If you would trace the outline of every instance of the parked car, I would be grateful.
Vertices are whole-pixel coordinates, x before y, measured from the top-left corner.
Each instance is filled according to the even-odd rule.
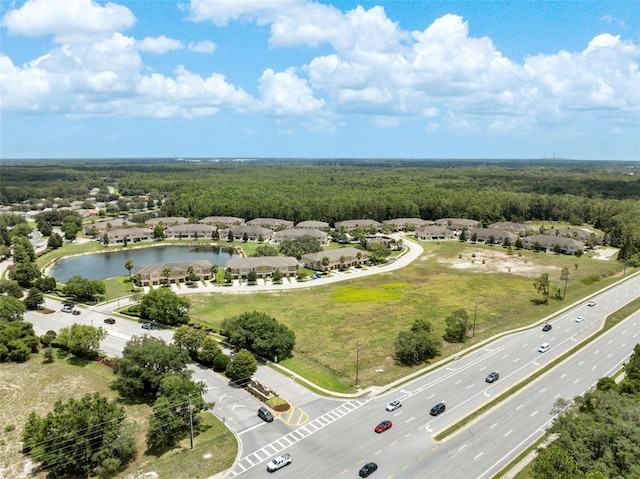
[[[258,416],[266,422],[271,422],[275,419],[273,415],[268,409],[264,407],[260,407],[258,410]]]
[[[546,332],[551,330],[552,329],[552,325],[548,323],[546,323],[541,330]]]
[[[62,307],[61,311],[67,313],[72,313],[73,311],[73,306],[71,306],[66,304]]]
[[[592,300],[588,302],[588,306],[591,307],[596,306],[597,302],[596,304],[596,301]]]
[[[115,319],[110,317],[111,318],[108,318],[104,319],[104,323],[111,324],[115,324],[116,322],[116,320]]]
[[[143,329],[152,330],[153,328],[153,324],[151,323],[146,323],[142,324],[142,326]]]
[[[499,378],[499,373],[494,371],[495,372],[491,372],[486,378],[486,382],[488,383],[492,383],[498,380]]]
[[[284,454],[277,457],[268,463],[266,468],[268,472],[273,472],[292,463],[292,456],[289,454]]]
[[[381,433],[391,428],[392,426],[392,422],[388,420],[386,420],[381,422],[375,427],[374,431],[377,433]]]
[[[432,407],[430,411],[430,415],[433,416],[437,416],[445,411],[446,407],[444,403],[438,403]]]
[[[371,463],[366,463],[359,471],[359,475],[361,478],[365,478],[369,476],[374,472],[376,471],[378,467],[376,463],[370,462]]]
[[[401,407],[402,406],[402,402],[399,400],[394,400],[387,404],[386,408],[387,409],[385,410],[390,412],[395,410]]]
[[[544,343],[538,347],[538,352],[543,353],[547,352],[550,348],[550,344],[548,343]]]
[[[580,323],[584,321],[584,316],[580,315],[581,316],[577,316],[574,321],[578,323]]]

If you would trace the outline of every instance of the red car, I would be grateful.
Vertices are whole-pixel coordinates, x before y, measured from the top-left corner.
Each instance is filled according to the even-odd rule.
[[[385,420],[378,424],[375,428],[375,432],[377,433],[381,433],[391,428],[392,426],[392,422],[388,420]]]

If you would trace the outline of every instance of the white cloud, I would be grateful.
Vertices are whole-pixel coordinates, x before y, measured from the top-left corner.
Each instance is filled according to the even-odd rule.
[[[243,18],[250,20],[255,20],[272,11],[277,11],[280,9],[285,9],[296,2],[284,0],[244,0],[222,1],[213,1],[191,0],[188,8],[191,21],[210,21],[219,26],[224,26],[231,20],[237,20]]]
[[[216,44],[214,42],[207,40],[197,42],[190,42],[188,45],[188,50],[198,53],[211,54],[215,52],[216,48]]]
[[[276,73],[271,69],[265,70],[261,76],[259,89],[261,93],[261,109],[269,114],[282,115],[313,115],[318,113],[323,107],[325,103],[324,100],[315,98],[313,92],[305,80],[298,77],[293,68],[288,68],[287,71]]]
[[[158,54],[162,54],[172,50],[180,50],[184,48],[183,43],[178,40],[168,38],[163,35],[158,37],[147,37],[141,40],[136,43],[138,50]]]
[[[10,34],[31,37],[46,35],[54,35],[57,42],[68,42],[89,36],[110,35],[113,31],[130,27],[135,23],[135,17],[128,8],[114,3],[108,3],[101,5],[91,0],[29,0],[19,8],[8,11],[2,19],[2,26],[6,28]]]

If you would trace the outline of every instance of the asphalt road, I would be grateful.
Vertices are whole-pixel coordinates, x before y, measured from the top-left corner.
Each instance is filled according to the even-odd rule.
[[[461,479],[491,477],[542,435],[552,420],[551,410],[557,398],[570,399],[592,387],[599,378],[616,372],[628,358],[638,340],[640,312],[587,346],[509,399],[498,405],[461,431],[441,443],[432,440],[436,433],[454,423],[571,349],[598,329],[605,316],[637,296],[640,291],[640,276],[596,296],[597,306],[587,307],[586,301],[558,316],[552,323],[553,329],[547,333],[537,327],[504,337],[383,397],[350,401],[309,420],[307,424],[294,428],[277,438],[265,433],[272,425],[255,428],[250,434],[264,439],[260,448],[245,450],[230,475],[249,479],[266,475],[266,462],[284,451],[293,455],[294,463],[277,472],[280,478],[306,478],[357,477],[357,470],[366,462],[375,461],[380,467],[373,477],[414,478],[432,477]],[[391,419],[395,426],[380,435],[373,432],[375,425],[383,419]],[[437,401],[447,404],[447,411],[434,419],[428,411]],[[385,404],[395,398],[404,400],[402,408],[391,413],[384,411]],[[491,385],[483,380],[493,370],[500,372],[500,379]],[[542,342],[549,342],[552,348],[544,354],[536,350]],[[575,317],[584,315],[584,322],[576,323]]]

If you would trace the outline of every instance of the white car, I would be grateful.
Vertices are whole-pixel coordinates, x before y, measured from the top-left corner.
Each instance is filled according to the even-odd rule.
[[[550,344],[548,343],[544,343],[538,347],[538,352],[543,353],[547,352],[550,348]]]
[[[596,306],[597,302],[596,304],[596,301],[592,300],[588,302],[588,306],[591,307]]]
[[[386,411],[393,411],[401,407],[402,406],[402,402],[399,400],[395,400],[387,404],[386,409]]]
[[[577,323],[580,323],[584,321],[584,316],[580,315],[581,316],[577,316],[574,321]]]
[[[284,454],[275,458],[267,464],[267,472],[273,472],[292,463],[292,456],[289,454]]]

